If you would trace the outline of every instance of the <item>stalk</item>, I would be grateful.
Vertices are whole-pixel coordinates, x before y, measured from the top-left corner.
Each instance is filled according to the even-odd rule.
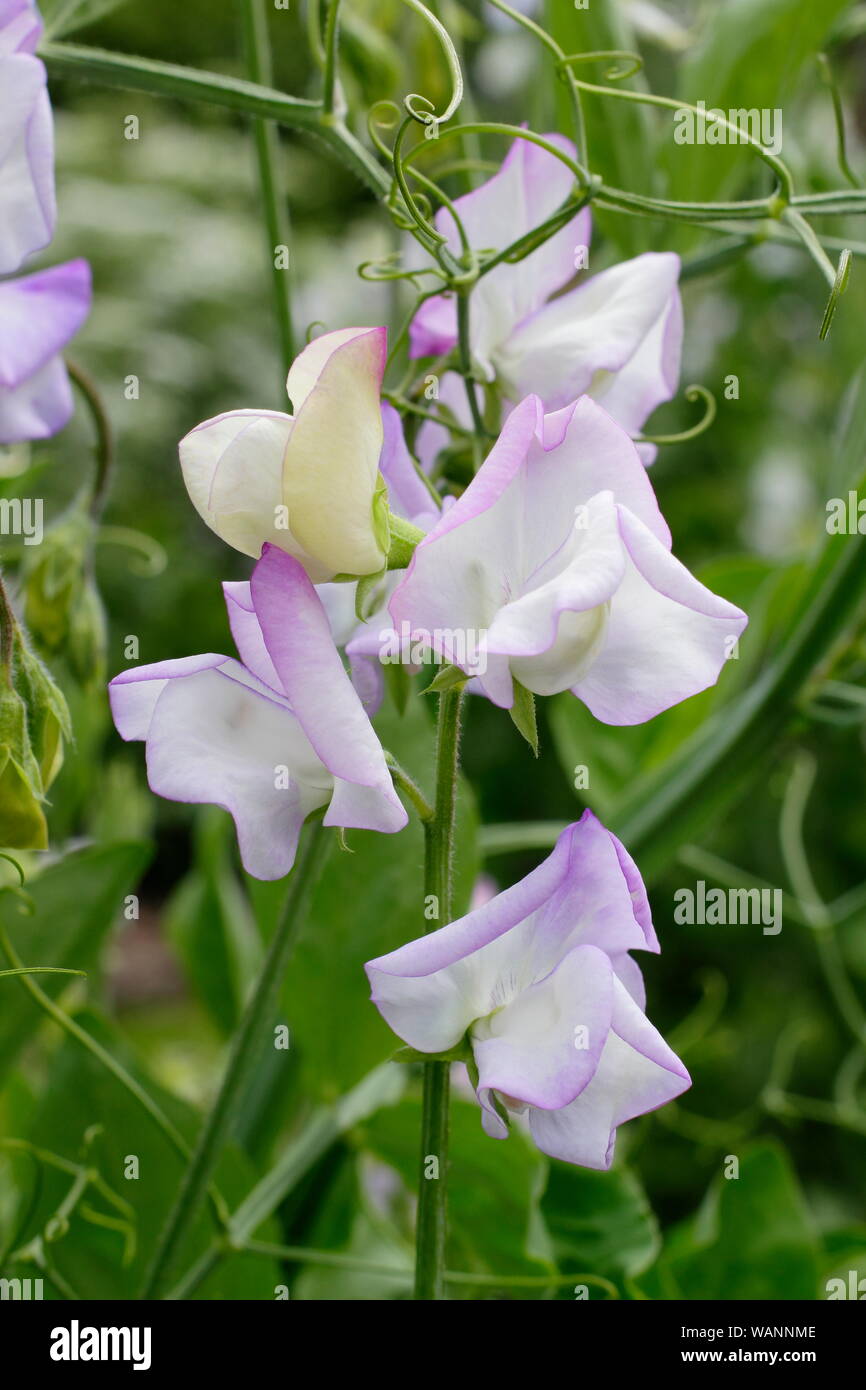
[[[423,1104],[416,1244],[415,1298],[419,1300],[442,1300],[445,1296],[445,1254],[447,1227],[447,1172],[449,1133],[450,1063],[436,1061],[424,1063]],[[425,824],[425,898],[435,897],[439,909],[432,930],[447,924],[452,919],[452,878],[462,691],[453,690],[440,694],[436,752],[436,782],[434,814]]]

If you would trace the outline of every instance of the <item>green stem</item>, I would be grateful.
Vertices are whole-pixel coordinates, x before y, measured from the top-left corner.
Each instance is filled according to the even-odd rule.
[[[447,1215],[447,1184],[450,1063],[437,1061],[424,1063],[423,1106],[416,1244],[415,1298],[421,1300],[443,1300]],[[425,824],[425,899],[435,898],[437,910],[433,930],[450,922],[452,914],[452,866],[454,846],[462,691],[454,690],[440,694],[436,754],[436,782],[434,814]]]
[[[340,15],[342,0],[330,0],[327,10],[324,45],[325,51],[322,106],[324,114],[329,117],[334,114],[338,83],[337,63],[339,43]]]
[[[141,1297],[148,1300],[157,1297],[165,1276],[190,1228],[223,1150],[244,1095],[262,1038],[262,1030],[268,1027],[275,1012],[281,986],[301,918],[301,911],[311,882],[328,842],[320,825],[310,826],[291,875],[287,901],[263,961],[254,989],[233,1040],[221,1086],[201,1131],[175,1201],[159,1240]]]
[[[432,819],[434,813],[422,791],[414,780],[391,754],[386,752],[385,757],[394,784],[398,791],[402,791],[412,803],[421,821],[426,822]]]
[[[114,462],[114,442],[112,429],[104,403],[93,378],[77,364],[67,358],[65,365],[70,378],[79,391],[89,410],[97,435],[96,460],[96,471],[91,491],[89,511],[92,517],[97,520],[102,513],[111,479]]]
[[[285,377],[295,356],[295,346],[291,294],[291,266],[280,268],[277,263],[278,248],[289,248],[291,231],[286,199],[281,189],[278,169],[280,149],[277,128],[274,122],[255,116],[253,126],[266,231],[274,303],[282,353],[282,370],[280,382],[280,402],[285,398]],[[249,76],[258,85],[272,86],[273,78],[271,54],[264,0],[242,0],[244,38]]]
[[[17,625],[1,573],[0,576],[0,674],[7,685],[11,684],[13,655]]]
[[[458,345],[461,373],[463,377],[473,423],[473,450],[476,472],[482,461],[483,443],[487,436],[476,393],[471,354],[470,319],[470,299],[471,287],[466,286],[457,293]]]
[[[251,82],[173,64],[78,45],[44,43],[38,53],[53,74],[100,82],[106,86],[201,102],[263,118],[316,135],[380,198],[386,198],[390,190],[390,179],[387,173],[339,120],[324,121],[321,102],[295,98]]]

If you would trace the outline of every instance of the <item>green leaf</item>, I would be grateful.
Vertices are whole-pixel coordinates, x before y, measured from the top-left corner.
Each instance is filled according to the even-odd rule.
[[[49,867],[25,886],[34,903],[34,915],[21,915],[21,901],[10,894],[0,894],[0,919],[24,965],[44,964],[85,970],[98,953],[112,925],[123,917],[124,897],[135,887],[151,854],[148,846],[137,843],[120,843],[73,852]],[[4,1071],[45,1017],[22,988],[7,987],[0,1016],[0,1072]],[[44,976],[41,987],[53,998],[65,987],[64,977]]]
[[[596,1172],[553,1161],[542,1205],[542,1212],[553,1240],[556,1258],[563,1272],[592,1273],[615,1279],[635,1277],[645,1271],[660,1253],[661,1240],[657,1222],[639,1180],[628,1168],[616,1168],[608,1172]]]
[[[130,1],[128,0],[40,0],[40,8],[45,25],[45,34],[47,39],[59,38],[94,23]]]
[[[236,1026],[262,954],[261,942],[252,910],[232,866],[234,829],[229,816],[210,807],[198,813],[195,820],[195,862],[192,870],[175,891],[166,909],[165,928],[190,982],[222,1032],[229,1035]]]
[[[537,758],[539,753],[539,746],[535,702],[535,695],[520,684],[519,680],[513,679],[514,701],[509,712],[515,726],[529,745]]]
[[[760,1143],[739,1154],[739,1177],[716,1177],[696,1215],[671,1232],[657,1266],[637,1283],[649,1297],[680,1298],[691,1300],[766,1300],[815,1299],[818,1280],[818,1246],[794,1171],[785,1151],[773,1143]]]
[[[464,684],[468,678],[465,672],[459,666],[448,664],[440,669],[429,685],[425,687],[422,693],[441,693],[455,688]]]

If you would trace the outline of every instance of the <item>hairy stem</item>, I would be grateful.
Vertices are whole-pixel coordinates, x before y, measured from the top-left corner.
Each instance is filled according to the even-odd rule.
[[[424,1064],[423,1106],[416,1243],[415,1299],[423,1300],[443,1300],[447,1219],[447,1166],[448,1162],[450,1063],[437,1061]],[[452,918],[452,866],[454,845],[462,691],[454,689],[440,694],[436,754],[436,782],[434,815],[425,825],[425,900],[435,899],[437,911],[433,929],[446,925]]]

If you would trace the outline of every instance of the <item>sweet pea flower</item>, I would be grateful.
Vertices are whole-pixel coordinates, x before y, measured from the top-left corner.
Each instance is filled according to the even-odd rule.
[[[477,679],[474,686],[502,708],[512,707],[515,681],[539,696],[571,690],[601,722],[618,725],[638,724],[715,683],[748,619],[740,610],[708,590],[670,553],[671,537],[631,438],[588,396],[563,410],[546,416],[537,397],[529,397],[511,413],[496,444],[467,489],[419,544],[389,606],[394,628],[434,636],[433,650]],[[471,671],[465,664],[465,633],[477,634],[478,660]]]
[[[653,409],[674,395],[678,378],[682,336],[682,314],[678,290],[679,258],[671,253],[646,253],[593,275],[554,299],[582,267],[590,244],[591,218],[584,209],[545,243],[516,264],[501,263],[479,279],[471,292],[470,349],[475,367],[486,381],[499,380],[507,399],[516,402],[532,392],[540,396],[548,412],[558,409],[589,393],[630,433],[638,432]],[[501,250],[540,225],[564,203],[574,188],[574,174],[556,155],[526,140],[516,140],[498,173],[478,188],[454,201],[471,245],[477,250]],[[422,303],[411,325],[412,356],[441,356],[457,344],[457,311],[454,296],[437,295]],[[449,208],[438,211],[435,224],[455,254],[461,253],[457,227]],[[543,137],[573,159],[574,146],[562,136]]]
[[[0,283],[0,445],[51,437],[66,425],[73,411],[72,392],[61,352],[85,321],[91,302],[91,274],[86,260],[75,260],[46,270]]]
[[[380,743],[343,668],[321,603],[300,562],[267,544],[248,586],[225,585],[231,628],[241,661],[212,653],[131,668],[109,683],[112,714],[122,738],[146,742],[149,785],[154,792],[173,801],[219,804],[233,816],[244,868],[255,877],[268,880],[283,877],[292,867],[303,822],[310,813],[326,805],[324,824],[396,832],[406,824],[407,814],[395,792]]]
[[[53,127],[44,66],[34,53],[43,28],[37,10],[30,0],[0,0],[0,275],[16,271],[30,254],[48,245],[53,235],[56,212],[53,167]]]
[[[635,864],[621,843],[588,811],[561,834],[551,855],[523,880],[451,924],[367,964],[373,1002],[395,1033],[417,1052],[437,1055],[471,1051],[470,1073],[482,1111],[483,1128],[491,1137],[506,1138],[510,1115],[526,1115],[532,1138],[544,1154],[589,1168],[606,1169],[612,1162],[617,1126],[671,1101],[691,1084],[685,1068],[646,1017],[642,973],[627,952],[636,949],[658,951],[645,889]]]
[[[367,575],[385,568],[388,542],[387,500],[379,470],[384,438],[380,400],[386,355],[386,329],[350,328],[322,335],[303,349],[288,373],[287,389],[295,415],[261,410],[235,410],[200,424],[180,442],[180,461],[187,490],[200,516],[223,540],[243,553],[258,558],[267,541],[300,561],[315,584],[339,575]]]

